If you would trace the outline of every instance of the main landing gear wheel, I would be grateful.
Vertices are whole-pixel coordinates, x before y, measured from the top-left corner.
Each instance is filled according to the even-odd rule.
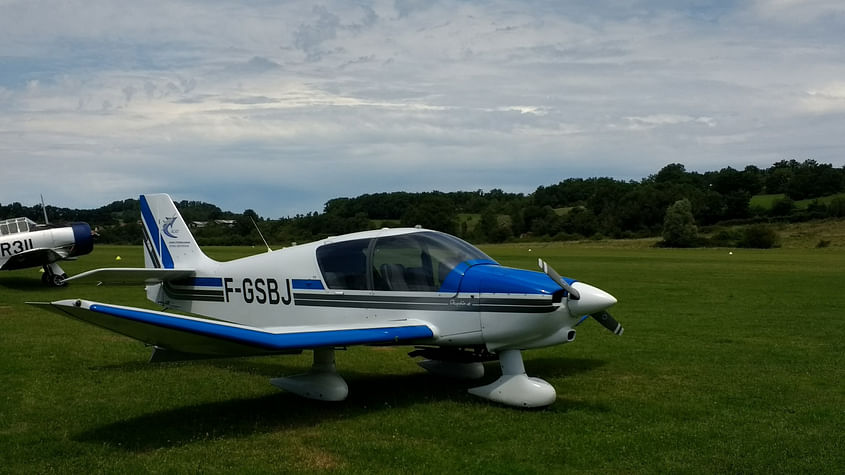
[[[348,394],[348,386],[344,379],[337,374],[335,367],[334,348],[316,348],[314,352],[314,359],[312,367],[307,373],[286,377],[275,378],[270,380],[271,384],[279,388],[307,398],[326,401],[344,401]]]
[[[62,287],[68,284],[64,281],[68,277],[66,273],[62,272],[58,273],[53,271],[53,269],[49,266],[44,266],[44,271],[41,277],[42,283],[49,286],[54,287]]]

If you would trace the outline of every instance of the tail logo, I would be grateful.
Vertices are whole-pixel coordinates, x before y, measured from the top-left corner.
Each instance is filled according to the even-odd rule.
[[[171,238],[178,238],[177,233],[178,235],[179,229],[173,229],[177,216],[167,217],[162,220],[162,233]]]

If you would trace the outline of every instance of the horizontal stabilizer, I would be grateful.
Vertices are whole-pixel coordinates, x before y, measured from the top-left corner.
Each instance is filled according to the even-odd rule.
[[[239,356],[286,353],[292,350],[367,344],[397,344],[428,339],[434,337],[434,331],[423,322],[411,320],[392,321],[379,324],[352,325],[341,327],[337,325],[323,325],[291,327],[258,328],[209,319],[131,307],[113,305],[83,300],[62,300],[53,302],[29,302],[45,309],[108,329],[163,349],[196,355],[223,356]]]
[[[103,268],[88,271],[81,273],[66,279],[66,282],[89,282],[109,284],[130,284],[134,285],[143,284],[152,284],[194,276],[196,272],[192,269],[173,269],[151,268]]]

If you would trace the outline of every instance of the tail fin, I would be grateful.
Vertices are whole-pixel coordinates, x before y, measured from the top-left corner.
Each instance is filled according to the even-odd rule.
[[[141,218],[143,223],[145,255],[145,264],[146,268],[187,269],[196,269],[213,261],[202,252],[181,215],[178,211],[169,195],[165,194],[140,195]]]

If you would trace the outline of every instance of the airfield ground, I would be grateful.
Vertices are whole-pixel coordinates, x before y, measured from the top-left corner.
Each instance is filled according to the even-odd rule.
[[[140,288],[73,285],[64,289],[44,289],[34,269],[0,274],[0,473],[98,472],[252,472],[319,471],[404,473],[685,472],[844,473],[845,461],[845,246],[838,242],[818,250],[808,241],[771,250],[705,249],[678,250],[650,248],[647,243],[520,244],[483,247],[503,264],[533,269],[541,256],[562,273],[605,288],[620,300],[611,313],[625,325],[625,334],[618,338],[591,321],[580,326],[575,343],[525,352],[526,371],[550,382],[557,389],[558,402],[542,410],[517,410],[473,397],[465,391],[476,383],[439,380],[417,367],[404,348],[355,347],[337,354],[338,368],[350,385],[350,398],[343,403],[317,403],[276,390],[267,379],[308,369],[312,355],[147,364],[149,350],[133,340],[23,304],[27,302],[80,297],[150,307]],[[94,253],[64,267],[71,274],[102,266],[143,266],[140,247],[97,246]],[[208,253],[223,260],[262,251],[258,248],[210,248]],[[491,363],[484,383],[496,378],[499,365]]]

